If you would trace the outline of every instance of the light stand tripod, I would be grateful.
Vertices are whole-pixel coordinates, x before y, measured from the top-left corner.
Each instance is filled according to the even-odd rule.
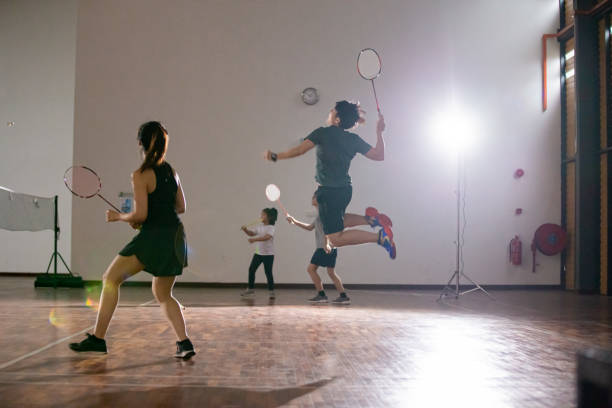
[[[465,184],[464,163],[463,153],[458,149],[457,156],[457,209],[457,227],[456,250],[456,267],[454,272],[443,289],[437,301],[447,297],[453,297],[456,299],[468,293],[480,290],[492,299],[494,299],[488,292],[472,279],[463,272],[463,254],[462,249],[463,245],[462,240],[461,222],[462,218],[461,206],[462,202],[462,188]],[[460,277],[465,278],[476,287],[463,291],[460,290]],[[465,214],[463,214],[463,219],[465,222]],[[456,283],[452,284],[453,280]]]

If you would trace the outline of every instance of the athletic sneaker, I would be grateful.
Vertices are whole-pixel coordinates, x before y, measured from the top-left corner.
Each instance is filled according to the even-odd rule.
[[[269,299],[275,299],[275,293],[272,289],[272,291],[269,291]]]
[[[372,228],[380,227],[387,228],[390,234],[392,240],[393,234],[391,228],[393,225],[391,219],[387,215],[379,213],[377,209],[373,207],[368,207],[365,213],[365,217],[367,221]]]
[[[351,302],[349,297],[345,296],[340,296],[331,302],[333,303],[331,304],[338,305],[350,305]]]
[[[386,228],[383,228],[379,231],[378,244],[384,247],[388,252],[391,259],[396,259],[396,246],[393,240],[393,236],[390,233],[390,229]]]
[[[308,301],[311,303],[328,303],[328,298],[326,295],[322,295],[318,294],[314,297],[309,299]]]
[[[98,338],[94,335],[86,333],[87,338],[82,341],[78,343],[70,343],[69,346],[73,351],[78,352],[97,352],[107,354],[107,349],[105,340]]]
[[[255,292],[254,289],[247,289],[241,293],[241,297],[246,298],[251,298],[255,296]]]
[[[180,342],[176,341],[177,350],[174,356],[176,358],[181,358],[184,360],[188,360],[196,354],[193,345],[188,338]]]

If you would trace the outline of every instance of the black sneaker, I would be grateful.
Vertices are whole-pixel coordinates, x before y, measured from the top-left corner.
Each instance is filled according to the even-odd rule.
[[[331,302],[333,303],[331,304],[338,305],[350,305],[351,302],[349,297],[345,296],[340,296]]]
[[[107,354],[107,349],[105,340],[98,338],[94,335],[87,333],[87,338],[79,343],[70,343],[69,346],[73,351],[78,352],[97,352]]]
[[[309,299],[308,301],[311,303],[328,303],[328,299],[326,295],[324,295],[316,294],[318,295],[314,297]]]
[[[189,339],[186,339],[180,342],[176,341],[177,350],[174,356],[176,358],[181,358],[184,360],[188,360],[196,354],[193,345]]]

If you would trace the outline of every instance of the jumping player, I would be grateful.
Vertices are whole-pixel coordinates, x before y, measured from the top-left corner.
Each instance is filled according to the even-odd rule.
[[[299,146],[280,153],[266,152],[266,158],[271,161],[283,160],[300,156],[317,146],[316,180],[320,186],[315,193],[319,208],[319,213],[327,241],[325,251],[331,254],[332,248],[367,243],[377,243],[387,250],[391,259],[396,259],[396,248],[390,223],[376,214],[367,214],[370,225],[383,227],[376,233],[344,228],[355,225],[345,219],[345,211],[352,198],[352,188],[349,170],[352,159],[358,152],[371,160],[380,161],[384,160],[384,145],[383,132],[385,128],[384,117],[379,113],[376,131],[377,135],[376,147],[372,147],[357,135],[348,131],[364,121],[358,104],[343,100],[336,103],[329,113],[327,127],[321,127],[313,131]]]

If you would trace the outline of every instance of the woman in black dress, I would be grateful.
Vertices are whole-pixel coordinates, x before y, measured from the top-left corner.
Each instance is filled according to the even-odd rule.
[[[171,293],[176,278],[187,264],[186,244],[183,226],[177,214],[185,213],[186,205],[184,195],[179,176],[165,160],[169,134],[160,122],[147,122],[140,127],[138,134],[138,142],[144,156],[143,164],[131,175],[134,195],[134,210],[129,213],[121,213],[111,210],[106,211],[107,222],[123,221],[140,230],[136,237],[121,250],[103,275],[103,285],[94,334],[87,334],[87,338],[79,343],[70,343],[70,348],[77,352],[108,352],[104,338],[119,298],[119,288],[123,281],[141,271],[145,270],[153,275],[152,290],[154,295],[172,326],[177,336],[177,351],[174,357],[188,359],[195,355],[194,348],[186,333],[185,323],[180,305]]]

